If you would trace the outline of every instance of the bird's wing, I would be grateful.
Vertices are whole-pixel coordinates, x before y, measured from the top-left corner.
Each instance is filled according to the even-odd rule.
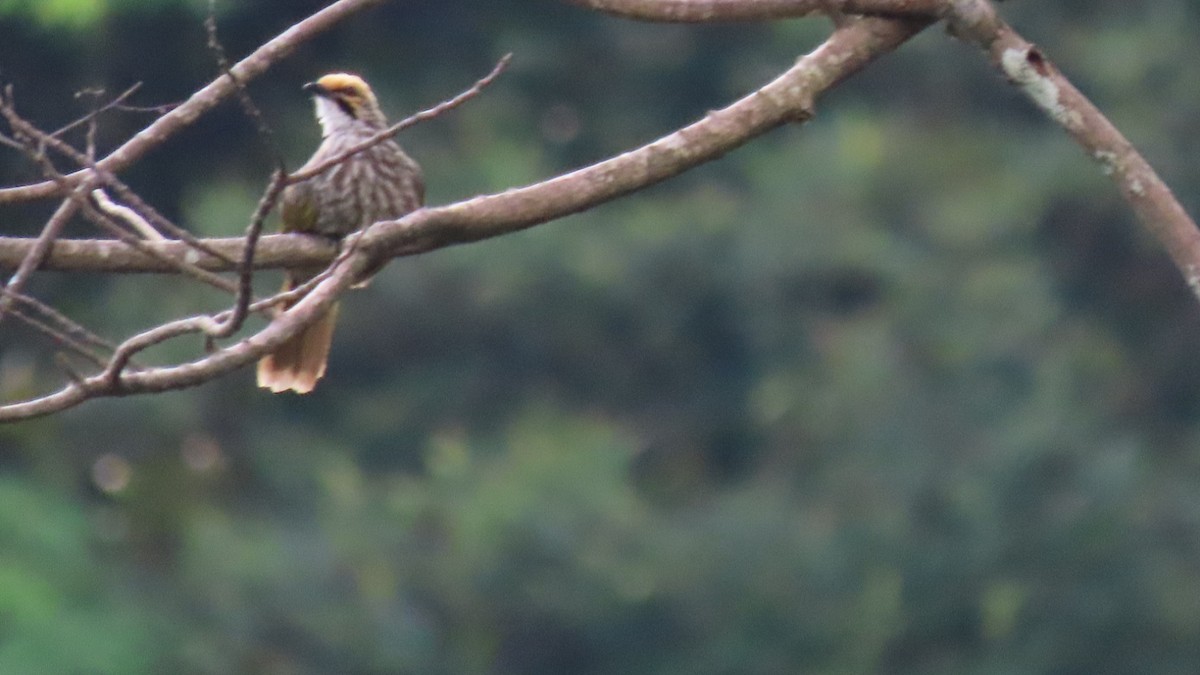
[[[286,187],[282,197],[281,217],[282,221],[281,229],[285,232],[306,232],[313,231],[317,228],[318,211],[313,188],[311,180]]]

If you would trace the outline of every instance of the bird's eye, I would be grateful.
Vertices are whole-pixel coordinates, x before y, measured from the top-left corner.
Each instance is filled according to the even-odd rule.
[[[349,117],[357,119],[356,109],[344,98],[339,96],[334,99],[339,108]]]

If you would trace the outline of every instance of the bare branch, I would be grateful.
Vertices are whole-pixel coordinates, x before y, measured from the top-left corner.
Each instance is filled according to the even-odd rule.
[[[58,330],[67,334],[80,343],[112,352],[116,349],[115,345],[77,323],[48,305],[30,296],[10,291],[0,286],[0,294],[10,297],[12,301],[26,309],[30,310],[50,323]]]
[[[12,307],[7,311],[10,315],[51,339],[56,344],[89,361],[95,365],[102,367],[106,365],[106,360],[83,342],[66,332],[16,307]]]
[[[583,169],[530,186],[442,207],[421,209],[397,221],[378,223],[364,237],[363,248],[378,256],[411,255],[454,244],[493,237],[574,213],[664,180],[720,156],[762,134],[787,123],[805,121],[811,116],[813,99],[907,40],[928,24],[924,21],[865,19],[839,28],[821,45],[772,82],[731,105],[650,144]]]
[[[142,227],[142,224],[133,224],[134,229],[143,232],[156,229],[169,233],[210,255],[221,257],[221,253],[209,248],[189,231],[176,225],[147,203],[113,173],[98,166],[91,150],[91,131],[94,127],[99,110],[76,122],[89,124],[89,151],[84,154],[58,137],[75,123],[50,134],[43,132],[18,114],[12,102],[0,100],[0,110],[16,131],[31,137],[47,147],[56,151],[77,164],[94,172],[97,184],[105,185],[113,189],[119,197],[128,203],[135,221],[141,219],[149,228]],[[111,107],[136,90],[137,86],[129,89],[104,109]],[[5,143],[21,151],[26,151],[26,147],[14,142]],[[126,220],[128,214],[111,214]],[[52,179],[64,178],[56,172]],[[144,235],[151,239],[163,237]],[[4,137],[0,135],[0,142],[6,142]],[[97,202],[102,211],[104,205]]]
[[[212,109],[236,90],[235,86],[229,77],[221,75],[180,105],[158,119],[97,163],[99,168],[115,173],[125,169],[153,149]],[[300,44],[357,12],[381,4],[387,0],[339,0],[289,28],[257,49],[239,62],[230,70],[241,82],[247,82],[262,74],[274,64],[291,53]],[[29,185],[0,189],[0,204],[64,196],[64,188],[52,180]],[[79,181],[91,171],[84,169],[66,176],[72,183]]]
[[[285,170],[280,166],[272,175],[271,181],[259,202],[247,228],[241,259],[238,265],[239,282],[234,307],[229,316],[217,329],[209,332],[209,338],[220,338],[227,337],[240,329],[249,312],[252,298],[252,285],[257,244],[261,237],[266,218],[276,205],[287,183]]]
[[[216,0],[208,0],[208,12],[204,24],[207,36],[207,46],[213,54],[222,73],[232,81],[235,86],[238,100],[245,114],[253,122],[260,137],[274,156],[278,166],[283,167],[282,155],[275,143],[273,130],[250,95],[244,83],[231,68],[224,45],[219,39],[216,12]]]
[[[1194,292],[1200,297],[1200,231],[1169,188],[1132,144],[1121,133],[1050,61],[1040,49],[1025,40],[997,15],[993,5],[985,0],[946,0],[947,19],[954,34],[981,47],[988,53],[994,66],[1052,120],[1062,127],[1112,179],[1140,222],[1162,243]]]
[[[27,121],[20,117],[9,102],[0,110],[15,128],[32,137],[76,163],[94,172],[97,184],[106,185],[114,190],[120,198],[126,201],[136,216],[144,219],[151,229],[157,229],[170,233],[192,246],[210,255],[222,257],[221,253],[208,247],[191,233],[172,222],[147,203],[114,174],[98,166],[91,155],[80,152],[72,146],[51,134],[46,134]],[[186,271],[186,262],[181,267],[181,271]],[[146,237],[153,240],[162,237]],[[133,229],[142,230],[138,225]]]
[[[140,215],[144,217],[155,227],[181,240],[190,246],[206,254],[219,258],[224,257],[222,253],[208,246],[188,230],[177,225],[161,214],[157,210],[147,203],[121,180],[109,172],[95,168],[95,163],[88,165],[95,170],[101,182],[110,187],[123,200]]]
[[[570,4],[635,20],[661,22],[702,23],[740,21],[761,21],[829,13],[897,17],[934,17],[944,4],[944,0],[564,0]]]
[[[117,96],[112,101],[89,112],[81,118],[70,123],[49,134],[54,137],[61,137],[70,131],[82,125],[91,123],[105,112],[122,107],[123,103],[137,91],[141,88],[142,84],[140,82],[133,85]]]
[[[57,170],[46,155],[45,149],[52,149],[80,163],[95,167],[90,158],[77,150],[69,144],[42,131],[16,113],[10,90],[0,102],[0,113],[8,122],[18,136],[18,141],[28,139],[26,143],[18,144],[30,158],[41,167],[43,173],[59,184],[66,184],[69,180]],[[97,181],[112,175],[106,171],[94,168],[79,186],[69,192],[70,200],[80,208],[86,217],[121,240],[149,255],[156,256],[158,252],[145,246],[144,240],[131,236],[109,215],[99,210],[84,197]],[[179,272],[225,291],[236,292],[233,284],[205,270],[195,267],[186,257],[182,259],[167,258],[163,260]],[[151,209],[146,209],[160,224],[168,221]],[[133,197],[133,193],[112,177],[122,193]],[[141,203],[140,199],[135,199],[135,203]],[[194,241],[193,237],[184,241]]]
[[[236,288],[232,282],[197,266],[191,263],[192,256],[188,255],[178,258],[164,255],[151,245],[152,241],[131,234],[109,215],[99,210],[90,202],[80,196],[78,201],[85,216],[121,241],[142,253],[159,260],[174,271],[223,291],[231,293],[236,292]]]
[[[197,270],[238,270],[238,297],[232,310],[191,317],[157,326],[122,343],[98,375],[74,376],[62,390],[36,400],[0,407],[0,422],[49,414],[95,397],[162,391],[196,385],[246,365],[274,349],[322,315],[361,274],[389,259],[506,234],[589,208],[662,181],[718,157],[779,126],[810,119],[815,98],[939,19],[946,19],[955,34],[981,46],[1009,79],[1063,128],[1111,175],[1143,224],[1158,236],[1200,296],[1200,233],[1169,190],[1127,140],[1041,54],[998,18],[989,0],[565,0],[572,4],[637,19],[659,21],[706,21],[765,19],[814,13],[870,15],[841,22],[827,41],[779,77],[742,99],[652,143],[588,167],[529,186],[440,207],[418,209],[397,220],[379,222],[346,238],[339,254],[332,241],[299,235],[258,236],[284,185],[305,180],[413,124],[440,114],[476,95],[506,67],[508,56],[465,94],[405,120],[321,166],[290,176],[275,174],[242,239],[203,240],[204,251],[176,242],[55,241],[43,268],[109,271],[177,271],[156,257],[180,256]],[[284,297],[296,302],[259,332],[188,363],[128,371],[129,358],[150,346],[187,333],[221,338],[236,332],[249,312],[271,306]],[[325,271],[300,288],[254,303],[249,292],[252,269],[322,265],[331,262]],[[60,185],[46,194],[60,194],[93,181],[104,182],[120,149],[93,167],[65,178],[44,167]],[[0,266],[29,264],[39,241],[0,238]],[[244,61],[208,87],[238,80]],[[54,145],[35,136],[34,157],[48,164],[40,148]],[[185,106],[203,113],[194,96]]]
[[[186,242],[175,240],[156,242],[141,240],[138,247],[121,240],[95,239],[61,239],[56,242],[40,269],[50,271],[123,274],[132,273],[174,273],[178,271],[173,261],[186,260],[197,268],[212,272],[231,272],[236,270],[245,241],[243,237],[200,239],[204,247],[213,253],[196,250]],[[263,235],[256,250],[255,269],[280,269],[290,267],[320,267],[330,264],[336,253],[336,244],[328,239],[297,234]],[[16,269],[38,240],[29,238],[0,237],[0,269]]]
[[[27,250],[20,262],[13,276],[4,287],[5,293],[0,299],[0,321],[2,321],[6,311],[10,309],[13,296],[20,294],[35,270],[42,264],[62,230],[79,209],[77,200],[69,197],[65,199],[44,226],[40,235]],[[75,190],[80,194],[87,186],[81,186]]]

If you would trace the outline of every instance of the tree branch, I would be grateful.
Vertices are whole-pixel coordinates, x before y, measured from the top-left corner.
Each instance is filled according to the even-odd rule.
[[[71,382],[58,392],[30,401],[0,407],[0,422],[51,414],[95,397],[154,392],[193,386],[252,363],[322,315],[362,272],[390,257],[414,254],[454,244],[496,236],[577,212],[666,179],[720,156],[773,128],[810,119],[815,98],[880,56],[898,47],[927,23],[872,19],[851,23],[835,31],[827,41],[771,83],[739,101],[653,143],[589,167],[532,186],[442,207],[417,210],[398,220],[378,223],[346,242],[346,254],[310,292],[257,333],[190,363],[122,373],[116,361],[103,373]],[[179,246],[178,254],[190,250],[200,265],[204,255],[177,242],[155,243],[156,246]],[[145,333],[128,341],[119,351],[126,354],[148,339]],[[293,235],[275,235],[290,246],[315,238]],[[236,252],[240,239],[207,242],[219,251],[226,245]],[[194,331],[195,327],[169,324],[151,332]],[[91,248],[102,242],[58,242]],[[212,321],[207,316],[185,321]],[[273,238],[263,237],[264,249]]]
[[[365,234],[362,247],[375,255],[394,256],[418,254],[453,244],[469,242],[501,235],[577,212],[668,179],[688,169],[721,156],[760,135],[789,122],[803,122],[811,117],[815,98],[919,32],[928,22],[867,19],[838,28],[825,43],[803,58],[775,80],[724,109],[709,113],[705,118],[645,146],[591,166],[530,186],[442,207],[422,209],[397,221],[378,223]]]
[[[903,17],[934,17],[944,4],[944,0],[564,0],[569,4],[630,19],[659,22],[700,23],[742,21],[761,21],[785,18],[796,18],[814,14],[824,13]]]
[[[985,0],[946,0],[946,17],[954,35],[982,47],[996,68],[1043,112],[1066,131],[1113,181],[1141,224],[1161,242],[1194,292],[1200,297],[1200,231],[1169,188],[1132,144],[1050,61],[1041,50],[1024,39],[996,14],[994,6]]]
[[[26,248],[14,274],[7,284],[0,284],[5,292],[0,298],[0,323],[11,306],[12,297],[22,293],[24,287],[36,269],[42,264],[62,230],[79,209],[77,198],[86,189],[86,185],[75,189],[79,194],[64,199],[58,208],[44,226],[41,234],[35,239],[30,241],[31,245]]]

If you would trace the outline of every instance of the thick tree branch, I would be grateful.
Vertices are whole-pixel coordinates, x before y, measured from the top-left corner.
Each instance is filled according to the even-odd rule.
[[[1200,231],[1169,188],[1132,144],[1050,61],[1041,50],[1024,39],[996,14],[994,6],[985,0],[946,0],[946,17],[954,34],[979,46],[987,52],[993,64],[1039,108],[1070,135],[1115,183],[1137,218],[1164,246],[1194,292],[1200,297]]]
[[[760,135],[789,122],[805,122],[812,114],[813,99],[918,33],[928,22],[867,19],[837,29],[825,43],[802,59],[775,80],[724,109],[712,112],[701,120],[645,146],[597,164],[528,187],[477,198],[449,206],[419,210],[398,221],[378,223],[367,231],[361,246],[375,255],[391,256],[416,254],[457,243],[469,242],[505,234],[583,210],[673,177],[688,169],[721,156]]]
[[[139,273],[178,273],[177,267],[169,263],[167,259],[186,260],[201,269],[213,272],[236,272],[245,241],[241,236],[199,240],[221,257],[197,250],[190,243],[178,240],[146,241],[140,243],[141,248],[154,251],[159,255],[148,255],[129,244],[118,240],[76,239],[55,240],[40,270],[53,271],[116,274]],[[256,269],[278,269],[288,267],[319,267],[330,264],[336,253],[336,245],[328,239],[297,234],[263,235],[256,249],[254,264]],[[26,238],[0,237],[0,270],[15,269],[35,245],[38,239]]]
[[[934,17],[944,4],[944,0],[564,0],[570,4],[630,19],[659,22],[702,23],[721,21],[759,21],[801,17],[816,13],[827,13],[903,17]]]
[[[453,244],[496,236],[574,213],[663,180],[715,158],[773,128],[810,118],[815,98],[917,33],[926,23],[873,19],[855,22],[836,30],[821,47],[801,59],[779,78],[740,101],[658,141],[587,168],[525,188],[477,198],[449,206],[418,210],[399,220],[377,223],[346,247],[350,252],[303,298],[259,332],[200,359],[179,365],[123,373],[112,363],[105,373],[73,381],[60,391],[35,400],[0,407],[0,422],[51,414],[95,397],[154,392],[193,386],[249,364],[280,345],[306,325],[316,320],[363,272],[388,257],[418,253]],[[180,254],[203,255],[176,241],[158,246],[178,245]],[[194,332],[194,326],[167,326],[152,330]],[[227,244],[235,251],[242,240],[209,243],[219,250]],[[127,347],[149,340],[144,333],[126,342]],[[297,245],[307,237],[276,235]],[[57,242],[64,245],[95,246],[98,242]],[[206,316],[189,321],[212,321]],[[272,238],[264,237],[264,249]]]

